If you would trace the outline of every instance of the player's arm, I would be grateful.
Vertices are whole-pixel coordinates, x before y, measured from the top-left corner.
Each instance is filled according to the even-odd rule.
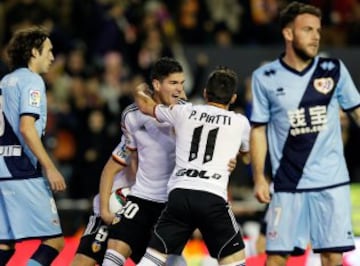
[[[129,132],[125,130],[126,126],[123,131],[127,132],[123,134],[120,142],[114,150],[111,155],[104,167],[101,174],[100,179],[99,189],[100,209],[100,214],[102,218],[106,223],[110,224],[114,218],[114,214],[110,211],[109,206],[109,201],[112,190],[113,185],[115,176],[126,168],[128,172],[129,176],[134,177],[137,169],[137,153],[130,148],[131,147],[136,144],[131,142],[131,138]],[[131,144],[129,148],[128,144]]]
[[[360,127],[360,106],[356,108],[350,112],[350,114],[352,118],[358,127]]]
[[[267,181],[264,173],[266,156],[267,150],[266,125],[254,125],[251,130],[250,137],[250,155],[252,167],[254,183],[255,187],[254,186],[254,191],[255,195],[259,202],[266,203],[270,202],[270,198],[269,185]]]
[[[250,151],[249,153],[250,147],[250,131],[251,129],[249,121],[244,117],[243,121],[242,139],[240,149],[237,156],[245,165],[249,165],[250,163]]]
[[[23,137],[25,142],[32,152],[37,158],[43,169],[53,191],[62,191],[66,189],[66,186],[64,178],[60,172],[57,169],[46,151],[40,138],[38,135],[35,125],[35,118],[30,115],[22,115],[20,119],[19,131]]]
[[[154,110],[157,104],[156,103],[151,97],[152,96],[148,93],[149,89],[148,85],[145,83],[141,83],[135,88],[134,93],[134,99],[141,112],[148,115],[155,117],[155,115]]]
[[[114,218],[114,214],[111,213],[109,209],[109,200],[112,190],[115,175],[126,167],[126,165],[125,164],[121,164],[117,161],[114,158],[112,154],[108,160],[103,169],[101,174],[100,181],[99,189],[100,207],[100,213],[102,220],[108,224],[110,224]]]
[[[237,162],[237,158],[231,158],[229,161],[227,167],[228,165],[228,171],[231,172],[236,168]]]

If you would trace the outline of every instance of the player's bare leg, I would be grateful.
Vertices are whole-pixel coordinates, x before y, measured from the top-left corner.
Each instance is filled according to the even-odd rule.
[[[286,256],[276,255],[268,255],[266,263],[266,266],[285,266],[286,264],[287,258]]]
[[[97,263],[94,259],[87,256],[83,254],[76,254],[72,262],[71,261],[71,266],[95,266]]]
[[[342,264],[342,253],[328,252],[326,253],[321,253],[321,265],[324,266],[341,266]]]
[[[54,237],[56,238],[51,238],[43,241],[37,249],[33,254],[30,259],[27,263],[27,266],[51,265],[54,259],[58,256],[59,252],[63,249],[65,244],[64,237]]]
[[[226,265],[230,265],[245,266],[245,253],[244,249],[243,249],[225,257],[219,259],[219,265],[226,266]]]

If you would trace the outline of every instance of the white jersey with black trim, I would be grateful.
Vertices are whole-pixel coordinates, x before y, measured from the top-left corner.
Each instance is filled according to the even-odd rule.
[[[228,164],[231,159],[236,157],[239,151],[247,152],[249,149],[249,142],[250,124],[246,117],[240,114],[210,105],[193,105],[189,103],[185,105],[174,105],[170,107],[159,105],[155,108],[155,114],[158,121],[172,124],[175,130],[176,138],[176,165],[172,175],[168,183],[168,192],[176,188],[181,188],[205,191],[222,197],[227,201],[227,189],[229,178]]]
[[[125,109],[122,116],[122,129],[124,134],[127,138],[128,148],[132,149],[136,148],[138,153],[138,166],[135,183],[132,187],[131,194],[137,197],[156,202],[167,202],[167,183],[175,165],[175,139],[173,127],[166,123],[160,123],[154,118],[143,114],[134,103]]]

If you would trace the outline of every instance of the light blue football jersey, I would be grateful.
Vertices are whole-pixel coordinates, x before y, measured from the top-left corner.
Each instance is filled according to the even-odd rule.
[[[41,176],[41,170],[36,158],[25,143],[22,136],[19,131],[20,115],[33,115],[36,119],[35,126],[40,137],[44,134],[47,116],[45,85],[40,75],[33,72],[26,68],[20,68],[5,76],[0,83],[1,102],[0,115],[2,123],[0,123],[0,180],[15,179],[23,179]]]
[[[264,65],[254,71],[252,78],[253,108],[250,122],[256,124],[267,124],[267,132],[269,149],[273,172],[274,186],[275,191],[285,191],[289,192],[325,188],[348,183],[349,177],[343,153],[343,148],[339,115],[339,108],[348,111],[360,105],[360,96],[345,65],[338,59],[316,57],[310,65],[300,73],[292,69],[279,59]]]
[[[32,238],[49,238],[62,235],[60,222],[55,202],[47,180],[42,174],[40,165],[37,159],[26,144],[19,130],[20,117],[23,115],[30,115],[36,118],[35,126],[38,134],[40,137],[44,134],[46,122],[46,104],[45,85],[40,75],[36,74],[25,68],[21,68],[5,76],[0,83],[1,100],[0,115],[0,223],[0,240],[18,240]]]

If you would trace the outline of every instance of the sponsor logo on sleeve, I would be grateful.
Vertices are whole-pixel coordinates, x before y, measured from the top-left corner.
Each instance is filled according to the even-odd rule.
[[[29,101],[29,105],[33,107],[40,107],[41,94],[39,90],[30,90]]]

